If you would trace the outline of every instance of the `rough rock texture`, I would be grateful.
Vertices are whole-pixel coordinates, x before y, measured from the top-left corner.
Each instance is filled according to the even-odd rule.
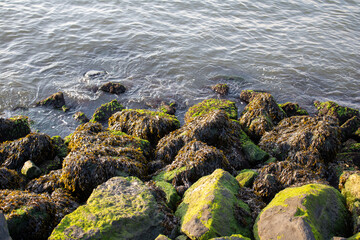
[[[110,117],[115,113],[123,110],[125,108],[115,99],[110,102],[102,105],[98,108],[95,111],[92,117],[91,122],[98,122],[103,123],[107,122]]]
[[[195,118],[199,116],[202,116],[209,113],[210,112],[216,110],[221,110],[225,111],[229,118],[236,120],[238,115],[238,110],[234,102],[228,101],[229,100],[215,99],[209,99],[201,102],[189,108],[185,115],[185,123],[190,123]]]
[[[271,130],[275,126],[283,119],[287,116],[285,113],[278,105],[274,99],[270,94],[266,93],[256,94],[252,99],[251,102],[247,105],[241,115],[239,121],[244,130],[253,140],[258,141],[264,133]]]
[[[340,127],[342,139],[343,142],[350,138],[354,136],[354,135],[359,128],[360,126],[360,117],[356,116],[353,117],[349,119],[343,124]]]
[[[43,162],[54,158],[54,150],[50,137],[44,134],[36,133],[31,133],[25,137],[11,142],[5,142],[0,145],[0,164],[5,167],[19,171],[20,171],[22,167],[26,161],[30,160],[39,165]]]
[[[16,171],[5,168],[1,167],[3,168],[0,168],[0,189],[18,189],[22,187],[25,182],[25,181],[22,176],[19,175]]]
[[[250,209],[246,204],[237,198],[237,193],[240,187],[236,179],[224,170],[218,169],[208,176],[202,178],[194,184],[186,191],[182,202],[179,206],[175,214],[181,219],[181,231],[187,235],[191,239],[207,239],[215,237],[226,236],[237,233],[248,237],[252,234],[250,230],[251,224]]]
[[[226,84],[217,84],[211,87],[211,89],[215,92],[221,95],[227,95],[229,91],[229,86]]]
[[[65,101],[64,96],[62,92],[58,92],[54,94],[45,99],[40,101],[36,103],[36,106],[42,106],[51,107],[55,108],[60,109],[65,105]]]
[[[24,116],[18,116],[8,119],[6,119],[0,118],[0,143],[6,141],[11,141],[19,138],[24,137],[31,132],[28,117]]]
[[[159,111],[163,112],[170,115],[175,115],[176,111],[176,103],[173,102],[169,104],[167,104],[164,102],[162,102],[160,108],[159,106]]]
[[[221,151],[204,143],[199,141],[193,140],[185,145],[179,152],[175,158],[173,162],[165,167],[165,173],[174,172],[174,179],[172,183],[176,186],[185,185],[187,188],[195,182],[202,177],[213,173],[216,169],[221,168],[230,172],[234,172],[234,170],[225,156]]]
[[[348,120],[355,116],[356,116],[360,117],[360,115],[359,110],[351,108],[341,106],[336,103],[331,101],[326,102],[322,102],[316,101],[314,103],[315,106],[318,110],[318,115],[321,116],[331,116],[337,118],[339,121],[339,125],[343,124]]]
[[[344,204],[344,198],[337,190],[330,186],[319,184],[310,184],[300,187],[288,188],[278,193],[275,197],[260,214],[257,221],[254,226],[254,235],[256,239],[330,239],[334,236],[346,236],[346,231],[348,216],[347,210]]]
[[[14,240],[21,240],[25,239],[34,240],[38,240],[47,239],[53,229],[60,221],[62,217],[75,209],[78,205],[71,197],[64,194],[53,198],[46,194],[37,194],[24,191],[12,190],[0,190],[0,208],[4,213],[6,217],[10,234]]]
[[[41,172],[40,168],[36,166],[31,160],[25,162],[21,170],[21,173],[29,179],[32,179],[40,176],[42,172]]]
[[[262,93],[263,93],[265,92],[250,90],[242,90],[240,94],[240,99],[246,103],[250,103],[254,97]]]
[[[245,237],[240,234],[234,234],[234,235],[224,237],[214,238],[209,239],[211,240],[252,240],[249,238]]]
[[[296,116],[301,115],[309,115],[307,111],[306,110],[302,108],[296,103],[286,102],[288,103],[280,104],[279,105],[284,111],[288,117]]]
[[[133,239],[153,240],[161,233],[164,216],[159,210],[154,197],[150,192],[147,186],[138,179],[134,177],[122,178],[124,177],[114,177],[96,188],[87,201],[85,205],[81,206],[70,214],[64,217],[59,225],[55,228],[50,237],[49,240],[60,239]]]
[[[51,137],[52,144],[54,147],[55,155],[59,157],[61,160],[65,158],[69,152],[67,145],[65,143],[64,139],[63,139],[59,136],[55,136]]]
[[[82,124],[85,123],[89,122],[90,121],[86,115],[84,114],[86,113],[80,112],[76,112],[73,116],[73,118],[77,121]]]
[[[27,190],[31,192],[37,193],[41,193],[48,192],[50,195],[54,190],[55,192],[55,189],[63,187],[60,181],[59,182],[62,172],[61,168],[60,170],[55,170],[45,175],[41,176],[38,178],[34,179],[27,184],[25,188]]]
[[[254,187],[255,193],[262,197],[266,202],[270,201],[274,197],[276,193],[283,189],[293,185],[302,185],[313,182],[321,182],[326,183],[325,181],[321,180],[322,172],[315,172],[310,169],[303,168],[302,166],[296,163],[288,161],[280,161],[282,162],[271,163],[263,167],[260,171],[259,176],[255,179],[254,183]]]
[[[316,164],[319,161],[329,162],[335,157],[340,145],[340,131],[336,120],[331,117],[320,117],[298,116],[294,116],[281,121],[277,127],[263,136],[259,144],[262,149],[268,152],[279,160],[284,160],[295,161],[304,166],[308,166]]]
[[[252,185],[257,175],[258,177],[258,172],[254,170],[248,169],[243,169],[236,177],[236,179],[241,187],[252,187]]]
[[[12,240],[12,238],[10,236],[6,220],[4,215],[0,210],[0,239],[3,240]]]
[[[159,140],[166,135],[172,131],[176,130],[180,127],[180,123],[176,117],[162,112],[158,112],[147,110],[139,110],[127,109],[113,115],[109,120],[109,129],[112,130],[121,131],[131,135],[145,139],[149,141],[154,148]]]
[[[178,130],[172,132],[160,140],[157,146],[155,159],[161,161],[165,164],[169,164],[173,162],[180,149],[190,142],[194,140],[200,141],[217,148],[223,152],[232,167],[237,170],[248,167],[252,159],[246,157],[243,149],[243,145],[248,142],[248,139],[242,130],[238,122],[229,119],[229,118],[225,112],[220,110],[216,110],[204,115],[198,117]]]
[[[173,185],[165,181],[158,181],[154,184],[159,188],[165,193],[166,201],[167,206],[171,209],[175,209],[177,205],[177,204],[181,199],[181,198],[177,193],[175,187],[173,187]]]
[[[107,92],[113,94],[120,94],[125,92],[126,91],[126,87],[119,83],[108,82],[108,83],[103,84],[99,89],[102,91]]]

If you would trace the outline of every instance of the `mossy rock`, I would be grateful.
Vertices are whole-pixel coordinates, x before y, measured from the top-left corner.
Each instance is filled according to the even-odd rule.
[[[181,199],[181,198],[177,193],[175,187],[173,187],[173,185],[165,181],[158,181],[154,183],[156,184],[155,185],[161,189],[162,190],[163,190],[166,195],[166,203],[169,208],[174,209],[177,205],[177,204]]]
[[[246,103],[247,103],[251,102],[254,97],[264,92],[262,91],[246,90],[242,90],[240,94],[240,99]]]
[[[125,92],[126,90],[125,86],[120,83],[109,82],[104,84],[99,88],[99,90],[113,94],[120,94]]]
[[[76,112],[73,116],[73,118],[81,124],[86,123],[90,121],[87,116],[86,116],[84,112]]]
[[[315,239],[319,240],[326,239],[330,239],[334,236],[346,236],[348,220],[348,214],[343,196],[334,188],[330,186],[319,184],[310,184],[300,187],[296,187],[288,188],[279,192],[271,202],[261,212],[254,226],[254,233],[255,239],[279,239],[291,236],[292,239]]]
[[[224,237],[212,238],[209,240],[251,240],[251,238],[245,237],[240,234],[232,234],[234,235]]]
[[[28,117],[24,116],[18,116],[8,119],[6,119],[0,118],[0,143],[1,143],[5,141],[10,141],[18,139],[27,135],[31,132],[30,127],[29,121]]]
[[[250,169],[243,169],[236,177],[236,179],[241,187],[251,187],[256,176],[258,176],[258,172]]]
[[[202,116],[212,111],[217,110],[224,110],[229,117],[231,119],[232,119],[236,120],[238,115],[238,110],[234,102],[228,101],[229,100],[217,99],[209,99],[201,102],[189,108],[185,115],[185,122],[188,123],[192,121],[195,117]]]
[[[96,122],[103,123],[107,122],[110,117],[115,113],[123,110],[125,108],[115,99],[110,102],[102,105],[98,108],[95,111],[90,122]]]
[[[31,133],[23,138],[13,141],[9,142],[5,142],[0,145],[0,163],[4,167],[11,169],[17,170],[19,172],[26,161],[31,160],[37,165],[39,165],[45,161],[54,158],[54,148],[51,141],[50,137],[48,135],[37,133]]]
[[[58,109],[62,109],[63,106],[65,106],[65,102],[64,95],[62,92],[58,92],[54,94],[43,100],[37,102],[36,105],[37,106],[43,106],[50,107]]]
[[[186,191],[182,202],[179,206],[175,214],[181,219],[181,231],[187,235],[191,239],[208,239],[221,236],[228,236],[237,233],[249,237],[252,235],[250,230],[251,224],[250,210],[247,205],[236,197],[240,186],[234,177],[224,170],[218,169],[208,176],[203,177],[194,184]]]
[[[356,131],[359,129],[360,125],[360,117],[356,116],[353,117],[349,119],[343,124],[340,127],[342,138],[342,142],[345,142],[346,140],[355,136],[355,140],[356,138]]]
[[[25,183],[25,179],[16,172],[17,171],[11,170],[3,167],[1,168],[0,169],[0,189],[18,189],[22,187]]]
[[[251,164],[254,165],[261,163],[263,163],[269,159],[269,154],[251,141],[251,140],[244,142],[244,144],[242,144],[242,147],[245,155]]]
[[[171,239],[164,235],[160,234],[161,235],[157,236],[155,240],[171,240]]]
[[[318,111],[318,115],[321,116],[331,116],[337,118],[339,121],[339,125],[343,125],[346,121],[355,116],[360,116],[359,111],[359,110],[347,107],[343,107],[332,101],[323,102],[315,101],[314,104]]]
[[[149,141],[151,146],[155,147],[159,140],[166,135],[180,127],[180,122],[175,116],[167,114],[163,112],[159,112],[147,110],[137,109],[127,109],[113,115],[109,120],[109,130],[121,131],[126,133]]]
[[[52,144],[54,147],[56,157],[57,156],[61,159],[65,158],[69,152],[69,150],[66,144],[65,143],[64,139],[63,139],[59,136],[54,136],[52,137],[51,138]]]
[[[287,103],[279,104],[279,105],[284,111],[288,117],[302,115],[309,115],[307,111],[299,106],[297,103],[285,102]]]
[[[39,167],[35,165],[31,160],[25,162],[21,170],[21,173],[29,179],[32,179],[40,176],[42,172],[41,171]]]
[[[155,199],[146,185],[137,178],[133,177],[114,177],[97,187],[90,196],[85,205],[82,205],[69,215],[65,216],[57,227],[53,231],[48,240],[63,239],[136,239],[153,240],[161,233],[164,216],[159,210]]]
[[[223,84],[219,83],[220,84],[217,84],[211,87],[212,90],[217,93],[221,95],[227,95],[229,91],[229,86],[227,84]]]

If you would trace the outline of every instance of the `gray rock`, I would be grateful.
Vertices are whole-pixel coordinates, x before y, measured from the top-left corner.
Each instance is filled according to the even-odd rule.
[[[12,240],[12,239],[9,234],[7,223],[4,215],[1,210],[0,213],[0,240]]]

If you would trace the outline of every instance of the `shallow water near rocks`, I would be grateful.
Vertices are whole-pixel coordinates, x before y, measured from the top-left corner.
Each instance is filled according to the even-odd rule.
[[[204,99],[217,96],[209,87],[219,82],[229,84],[230,92],[227,98],[236,102],[241,110],[243,106],[238,97],[241,90],[246,89],[265,90],[273,94],[278,102],[295,101],[312,113],[314,100],[333,100],[342,105],[360,108],[360,24],[360,10],[358,1],[344,0],[254,1],[247,0],[229,1],[210,0],[200,1],[96,0],[5,0],[0,2],[0,111],[2,116],[7,117],[19,114],[28,115],[34,122],[33,128],[51,135],[67,136],[78,125],[71,116],[77,111],[83,111],[90,117],[96,108],[102,104],[116,98],[127,108],[157,108],[162,101],[178,103],[177,116],[181,119],[188,107]],[[71,109],[68,113],[44,108],[32,108],[34,103],[58,91],[63,91]],[[127,88],[127,92],[118,96],[92,91],[106,81],[122,82]]]

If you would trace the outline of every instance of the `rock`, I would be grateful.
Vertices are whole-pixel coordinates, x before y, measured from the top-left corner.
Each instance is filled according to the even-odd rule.
[[[229,162],[231,167],[237,170],[249,167],[250,164],[258,164],[257,160],[251,158],[251,156],[257,156],[257,159],[261,154],[253,154],[250,152],[255,148],[249,148],[251,151],[246,152],[243,146],[251,141],[250,140],[243,131],[238,122],[229,119],[228,115],[223,110],[216,110],[202,116],[199,116],[181,128],[172,132],[160,140],[157,146],[155,160],[162,161],[166,165],[172,163],[182,147],[194,140],[203,142],[222,151]],[[263,154],[264,158],[259,161],[266,161],[267,154]]]
[[[280,106],[284,111],[288,117],[305,115],[309,115],[307,111],[299,106],[297,103],[295,103],[287,102],[283,104],[279,104],[279,108]]]
[[[358,141],[360,141],[360,127],[353,133],[352,137]]]
[[[63,139],[59,136],[54,136],[50,138],[52,139],[51,140],[53,147],[54,145],[55,155],[57,156],[61,159],[64,159],[67,155],[69,151],[67,145],[65,143],[64,139]]]
[[[105,92],[107,92],[113,94],[120,94],[125,92],[126,90],[126,89],[122,84],[118,83],[109,82],[104,84],[99,88],[99,89]]]
[[[161,235],[157,236],[155,240],[171,240],[171,239],[164,235],[160,234]]]
[[[7,224],[4,214],[0,211],[0,239],[3,240],[12,240],[12,238],[10,237]]]
[[[176,103],[173,102],[169,104],[167,104],[164,102],[162,102],[160,107],[159,110],[161,112],[163,112],[170,115],[175,115],[176,111]]]
[[[69,215],[65,216],[58,226],[53,231],[48,240],[63,239],[131,239],[145,239],[153,240],[161,233],[164,216],[159,210],[154,197],[145,184],[135,177],[114,177],[97,187],[86,202],[86,204],[81,206]]]
[[[61,168],[60,170],[55,170],[45,175],[41,176],[38,178],[32,180],[26,185],[25,189],[31,192],[38,193],[42,193],[46,192],[50,194],[55,191],[55,189],[63,187],[63,186],[60,181],[59,182],[62,172]]]
[[[349,119],[343,124],[340,127],[342,139],[342,143],[343,142],[352,137],[357,130],[359,129],[360,125],[360,117],[356,116],[353,117]]]
[[[54,94],[45,99],[40,101],[36,103],[36,106],[42,106],[51,107],[53,108],[60,109],[65,105],[65,101],[64,96],[62,92],[58,92]]]
[[[0,118],[0,143],[4,142],[5,141],[10,141],[15,140],[19,138],[24,137],[31,132],[28,117],[24,116],[18,116],[8,119],[6,119]]]
[[[169,183],[165,181],[159,181],[155,182],[155,185],[161,189],[162,190],[163,190],[166,196],[166,203],[169,208],[174,209],[176,208],[177,204],[181,199],[181,198],[177,193],[175,188]]]
[[[225,111],[229,118],[236,120],[238,115],[238,111],[236,106],[235,103],[227,100],[217,99],[209,99],[201,102],[189,108],[185,115],[185,123],[189,123],[196,118],[196,117],[205,115],[213,111],[217,110],[221,110]]]
[[[348,120],[355,116],[360,117],[360,115],[359,110],[351,108],[341,106],[336,103],[331,101],[323,102],[315,101],[314,104],[318,111],[318,115],[321,116],[331,116],[336,118],[339,120],[339,124],[340,126],[346,122]]]
[[[80,112],[76,112],[73,116],[73,118],[81,124],[86,123],[90,121],[86,115],[84,114],[86,113]]]
[[[255,95],[255,96],[251,101],[245,108],[241,114],[239,121],[242,127],[251,139],[258,141],[264,133],[271,130],[275,126],[283,119],[287,116],[285,113],[278,105],[274,99],[270,94],[266,93],[260,93]]]
[[[226,84],[217,84],[211,87],[211,89],[215,92],[221,95],[227,95],[229,91],[229,86]]]
[[[107,122],[110,117],[115,113],[123,110],[125,108],[115,99],[110,102],[102,105],[98,108],[96,109],[90,122],[98,122],[103,123]]]
[[[21,170],[21,173],[29,179],[32,179],[40,176],[42,172],[41,172],[40,168],[36,166],[31,160],[25,162]]]
[[[0,169],[0,189],[18,189],[22,187],[24,185],[25,181],[16,171],[12,170],[3,167],[1,168]]]
[[[354,234],[358,232],[360,232],[360,172],[356,172],[352,174],[343,174],[341,177],[341,183],[339,187],[343,196],[345,197],[347,206],[351,213],[352,217],[353,228],[353,232]]]
[[[254,97],[264,92],[260,91],[248,90],[242,90],[240,94],[240,98],[243,102],[248,103],[250,103]]]
[[[233,235],[224,237],[212,238],[209,240],[251,240],[250,238],[242,236],[241,234],[235,234]]]
[[[10,234],[14,240],[20,239],[38,240],[47,239],[49,236],[52,230],[60,221],[61,217],[73,211],[78,205],[73,201],[68,202],[71,205],[65,205],[59,202],[56,198],[52,198],[45,194],[38,194],[15,190],[0,190],[0,208],[5,214],[8,224]],[[63,195],[60,199],[64,199]]]
[[[223,170],[219,169],[208,176],[201,178],[186,191],[182,202],[176,211],[175,215],[181,218],[181,231],[187,235],[191,239],[208,239],[213,237],[226,236],[237,233],[249,237],[252,235],[250,229],[251,225],[250,209],[247,205],[236,197],[238,191],[240,187],[235,178]]]
[[[310,184],[300,187],[288,188],[278,193],[275,197],[262,211],[259,216],[257,221],[254,226],[254,235],[256,239],[330,239],[334,236],[342,236],[346,235],[348,214],[344,204],[344,198],[337,190],[330,186],[319,184]]]
[[[250,169],[243,169],[236,177],[236,179],[241,187],[251,187],[256,176],[258,176],[258,172]]]
[[[257,195],[252,188],[245,187],[241,187],[238,192],[238,193],[237,197],[248,205],[251,211],[251,216],[254,223],[255,221],[262,209],[266,207],[266,205],[265,203],[260,196]]]
[[[163,137],[172,131],[176,130],[180,127],[180,123],[176,117],[162,112],[158,112],[147,110],[139,110],[127,109],[113,115],[109,120],[109,129],[112,130],[121,131],[131,135],[145,139],[150,142],[151,146],[155,147],[158,141]]]
[[[307,184],[313,182],[320,182],[327,183],[321,179],[322,175],[321,172],[315,172],[310,169],[303,168],[302,166],[296,163],[288,161],[280,161],[282,162],[271,163],[263,167],[260,171],[260,174],[256,178],[253,185],[256,194],[262,197],[265,201],[269,202],[279,191],[290,186],[295,185],[302,185]]]
[[[279,160],[289,159],[289,161],[296,161],[303,166],[308,165],[308,166],[313,165],[320,161],[330,162],[335,157],[340,145],[340,130],[336,120],[331,117],[294,116],[281,121],[277,127],[263,136],[259,144],[260,148],[268,152]]]
[[[6,142],[0,145],[0,164],[4,167],[15,170],[20,171],[26,161],[30,160],[34,162],[34,164],[39,165],[43,162],[50,159],[54,159],[54,148],[51,142],[50,137],[44,134],[36,133],[31,133],[23,138],[10,142]]]

